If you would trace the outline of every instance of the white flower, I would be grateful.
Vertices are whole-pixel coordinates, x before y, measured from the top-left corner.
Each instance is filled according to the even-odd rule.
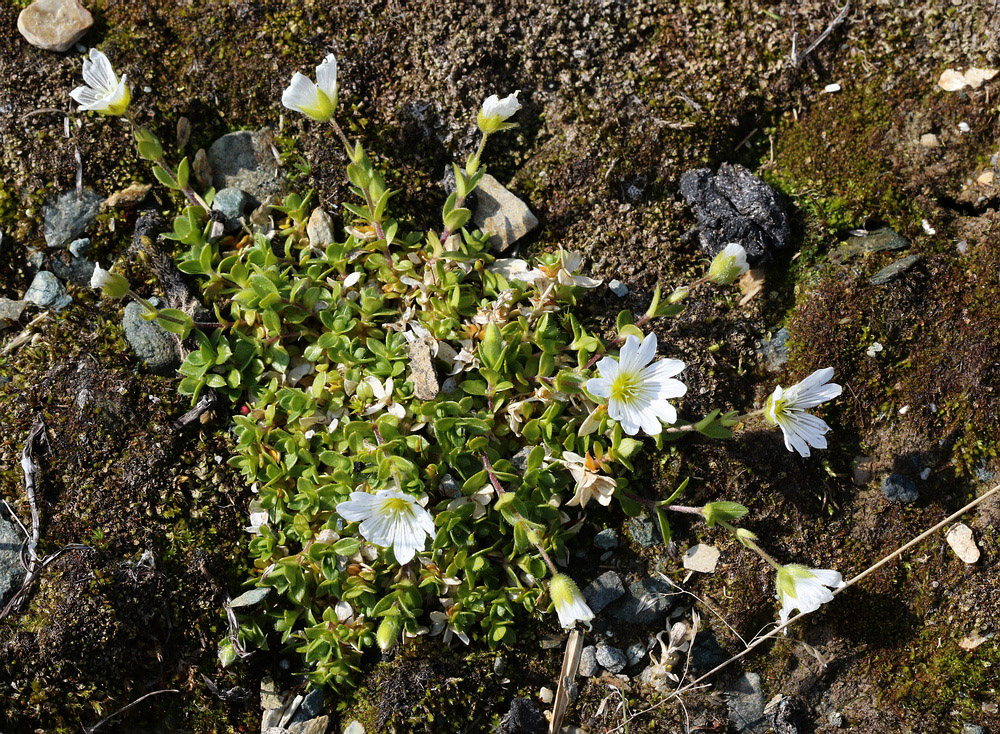
[[[579,253],[568,251],[562,251],[560,254],[560,266],[555,276],[557,281],[563,285],[591,288],[599,286],[603,281],[594,279],[581,275],[575,275],[576,272],[580,270],[583,260],[583,256]]]
[[[90,283],[92,288],[102,290],[105,295],[113,299],[121,299],[126,295],[129,289],[129,283],[124,277],[118,274],[112,273],[102,268],[99,264],[95,264]]]
[[[501,100],[496,94],[492,95],[485,99],[478,115],[478,124],[482,132],[488,134],[504,129],[506,120],[522,108],[517,98],[519,90]]]
[[[363,379],[363,384],[367,385],[371,390],[375,399],[375,403],[368,407],[364,412],[365,415],[370,415],[375,413],[384,408],[392,415],[401,419],[405,416],[405,408],[401,404],[392,402],[394,383],[393,377],[387,378],[384,385],[376,378],[372,376],[368,376]]]
[[[776,580],[777,597],[782,604],[780,615],[781,624],[785,624],[794,608],[803,613],[810,613],[817,610],[823,604],[834,599],[831,590],[844,585],[841,574],[835,570],[811,569],[799,564],[786,564],[778,570]]]
[[[434,611],[430,613],[431,626],[430,635],[434,636],[443,633],[442,640],[445,644],[449,643],[452,637],[456,637],[467,645],[471,642],[466,633],[458,631],[454,626],[452,621],[451,610],[455,603],[452,599],[445,598],[440,600],[447,611]]]
[[[796,451],[804,457],[810,456],[810,446],[817,448],[827,448],[827,442],[824,435],[831,428],[821,419],[803,411],[814,407],[841,394],[842,386],[829,382],[834,373],[833,368],[824,368],[816,371],[800,382],[786,389],[777,386],[767,401],[764,414],[767,421],[780,427],[784,435],[785,445],[789,451]]]
[[[126,83],[126,74],[119,80],[106,56],[95,47],[89,50],[89,58],[83,60],[83,76],[85,85],[76,88],[70,92],[70,97],[80,104],[79,110],[91,110],[103,115],[119,116],[124,114],[130,102],[130,90]]]
[[[529,268],[528,264],[525,260],[518,258],[503,258],[495,260],[492,264],[487,267],[488,271],[500,274],[508,281],[517,280],[529,284],[540,278],[546,278],[545,274],[536,268]]]
[[[728,243],[713,259],[709,269],[708,278],[714,283],[721,285],[729,285],[749,269],[746,250],[739,243]]]
[[[249,518],[250,524],[244,528],[245,531],[256,535],[260,533],[260,528],[267,525],[268,521],[268,511],[259,511],[255,512],[251,511]]]
[[[361,521],[359,531],[364,538],[374,544],[383,547],[392,547],[397,562],[401,565],[408,563],[418,551],[424,548],[427,536],[434,534],[434,522],[429,512],[418,504],[414,497],[395,489],[384,489],[371,494],[364,492],[352,492],[349,500],[343,501],[336,506],[337,513],[348,522]]]
[[[577,621],[587,623],[594,618],[594,614],[587,604],[575,583],[567,576],[561,573],[553,576],[549,585],[549,593],[554,605],[562,627],[568,629],[575,627]]]
[[[337,62],[334,54],[329,54],[316,68],[317,84],[298,71],[294,74],[288,87],[282,94],[282,103],[286,108],[303,113],[312,119],[322,122],[329,121],[333,116],[337,103],[338,92],[337,77]]]
[[[582,507],[586,506],[590,499],[596,499],[600,505],[606,506],[610,504],[616,485],[614,479],[598,474],[598,466],[589,453],[584,457],[569,451],[563,451],[561,464],[571,473],[576,482],[576,493],[566,504],[570,506],[578,505]]]
[[[635,435],[640,429],[651,436],[662,432],[662,423],[673,424],[677,419],[676,409],[666,400],[683,396],[688,388],[681,382],[672,378],[686,367],[682,361],[674,359],[662,359],[649,365],[656,353],[657,341],[655,333],[650,333],[641,341],[634,335],[628,336],[618,358],[605,357],[595,364],[601,376],[587,380],[586,389],[593,395],[606,398],[609,416],[620,423],[627,434]]]

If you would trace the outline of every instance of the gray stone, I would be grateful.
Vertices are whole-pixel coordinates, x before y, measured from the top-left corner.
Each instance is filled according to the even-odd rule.
[[[258,603],[268,596],[272,587],[256,587],[246,591],[230,601],[227,605],[232,608],[238,608],[250,606]]]
[[[906,249],[910,244],[909,240],[888,227],[864,235],[852,236],[839,245],[831,254],[831,259],[837,262],[841,262],[857,254],[899,250]]]
[[[329,716],[325,715],[310,719],[301,721],[294,721],[288,725],[287,730],[288,734],[326,734],[329,727]]]
[[[612,673],[618,673],[625,669],[628,663],[628,660],[624,652],[620,649],[612,646],[604,645],[599,645],[596,650],[596,656],[597,662]]]
[[[58,253],[50,257],[49,264],[52,272],[63,281],[67,281],[79,286],[89,286],[92,275],[96,264],[80,257],[70,256],[66,253]]]
[[[986,734],[985,730],[982,726],[971,724],[964,724],[962,730],[961,734]]]
[[[839,728],[844,726],[844,718],[842,714],[837,711],[833,711],[828,714],[827,719],[828,722],[831,726]],[[967,734],[964,731],[963,734]]]
[[[516,471],[523,474],[527,468],[527,461],[534,446],[524,446],[509,459]]]
[[[19,320],[23,312],[27,305],[27,302],[22,300],[13,300],[0,297],[0,328],[4,328],[12,322]]]
[[[581,655],[580,664],[578,670],[579,674],[585,677],[596,677],[600,672],[600,666],[597,660],[597,648],[592,645],[583,648]]]
[[[618,574],[613,571],[607,571],[584,588],[582,593],[592,611],[597,615],[609,605],[622,597],[625,593],[625,588]]]
[[[921,256],[917,255],[911,255],[900,259],[887,266],[871,277],[869,282],[874,285],[882,285],[887,283],[898,277],[908,271],[921,260]]]
[[[59,312],[71,303],[72,299],[67,293],[63,285],[54,274],[48,271],[42,270],[37,273],[28,289],[24,295],[24,300],[33,303],[42,308],[47,308]]]
[[[768,371],[775,372],[780,371],[788,361],[789,355],[787,344],[790,335],[787,328],[783,327],[772,333],[771,337],[760,342],[758,352],[761,357],[765,367]]]
[[[715,667],[728,659],[730,655],[720,644],[714,633],[710,630],[703,630],[697,634],[691,652],[691,665],[692,671],[701,674]]]
[[[538,220],[525,203],[504,187],[491,175],[485,174],[476,190],[477,202],[473,217],[474,222],[483,232],[488,233],[491,246],[495,249],[503,250],[533,230],[538,226]]]
[[[290,723],[294,724],[306,722],[319,716],[322,712],[324,701],[323,689],[315,688],[307,693],[301,703],[296,713],[292,718]]]
[[[882,482],[881,489],[885,497],[891,502],[899,504],[911,504],[917,501],[919,497],[919,491],[914,482],[904,475],[898,474],[893,474],[885,478]]]
[[[660,536],[656,521],[647,514],[643,513],[637,517],[631,518],[627,521],[627,529],[633,540],[643,547],[651,547],[660,542]]]
[[[146,363],[152,371],[160,373],[170,372],[179,365],[179,357],[176,338],[154,322],[148,321],[141,317],[145,309],[140,303],[129,303],[125,309],[123,320],[125,336],[136,355]]]
[[[610,550],[616,548],[618,544],[616,532],[612,529],[608,528],[597,533],[593,541],[594,546],[602,550]]]
[[[211,208],[225,216],[225,230],[230,233],[240,228],[241,222],[252,210],[256,204],[251,196],[241,189],[232,187],[219,190],[213,199]]]
[[[63,247],[83,234],[93,223],[98,215],[103,198],[94,191],[84,188],[79,193],[74,189],[64,192],[47,203],[44,208],[44,220],[43,231],[46,244],[49,248]]]
[[[646,654],[646,647],[641,643],[637,642],[632,644],[627,648],[626,653],[629,665],[636,665],[643,661]]]
[[[628,286],[616,279],[612,279],[607,284],[609,288],[615,296],[622,298],[626,296],[629,292]]]
[[[783,202],[777,193],[759,178],[740,165],[723,163],[715,174],[708,168],[689,171],[680,178],[680,192],[695,212],[698,222],[697,230],[700,246],[712,258],[729,243],[736,242],[745,248],[750,266],[755,267],[771,259],[775,252],[786,247],[790,238],[790,230]]]
[[[27,262],[31,269],[36,272],[44,268],[46,257],[44,252],[39,249],[30,249],[27,256]]]
[[[498,730],[499,734],[545,734],[548,730],[548,722],[536,704],[528,698],[515,698],[511,703],[510,709],[501,722]]]
[[[25,572],[20,563],[20,550],[23,538],[18,529],[13,523],[0,516],[0,606],[3,606],[20,587],[24,578]]]
[[[222,136],[211,145],[207,153],[207,162],[212,172],[212,184],[216,189],[239,188],[261,201],[269,196],[283,193],[284,181],[271,149],[272,132],[268,129],[258,131],[239,131]]]
[[[725,695],[728,704],[730,721],[737,731],[763,734],[770,728],[764,713],[764,696],[761,686],[760,676],[755,673],[744,673],[726,690]]]
[[[75,240],[69,244],[68,248],[67,248],[72,255],[78,257],[82,257],[91,249],[91,242],[89,238],[81,238]]]
[[[655,623],[662,619],[674,604],[674,589],[669,583],[659,578],[651,577],[631,584],[626,595],[609,608],[609,613],[615,618],[629,623],[646,625]]]
[[[93,18],[90,12],[76,0],[37,0],[19,13],[17,21],[18,30],[30,44],[44,50],[60,52],[68,51],[93,25]]]

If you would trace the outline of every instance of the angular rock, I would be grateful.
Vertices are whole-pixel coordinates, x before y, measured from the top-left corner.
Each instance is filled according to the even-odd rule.
[[[647,514],[643,513],[637,517],[631,518],[627,521],[627,529],[632,537],[640,546],[648,548],[653,546],[660,542],[660,536],[656,521]]]
[[[704,544],[698,544],[689,548],[684,555],[682,561],[684,568],[690,570],[702,573],[714,573],[720,556],[720,551],[716,548],[710,545]]]
[[[81,286],[88,286],[94,270],[95,263],[79,257],[71,256],[67,253],[61,252],[50,257],[49,266],[54,274],[62,280]]]
[[[971,528],[963,523],[958,523],[949,529],[946,535],[946,540],[959,559],[968,564],[975,564],[980,558],[980,551],[976,544]]]
[[[616,618],[629,623],[645,625],[655,623],[663,618],[673,605],[674,601],[674,589],[669,583],[658,578],[652,577],[631,584],[626,595],[609,608],[609,613]]]
[[[593,542],[594,546],[602,550],[612,550],[618,546],[618,542],[616,532],[610,528],[602,530],[595,535]]]
[[[93,190],[84,188],[79,193],[74,189],[64,192],[46,204],[44,208],[44,223],[43,230],[46,243],[49,248],[57,248],[65,246],[85,232],[95,220],[99,212],[103,198]]]
[[[729,658],[729,654],[720,644],[716,636],[711,630],[703,630],[696,635],[691,651],[691,670],[700,674],[717,666]]]
[[[22,36],[32,45],[47,51],[64,52],[73,46],[93,26],[93,18],[90,12],[76,0],[37,0],[19,13],[17,27]]]
[[[272,132],[266,128],[260,131],[239,131],[222,136],[211,145],[207,153],[207,163],[212,173],[212,185],[218,190],[229,188],[241,189],[262,202],[270,195],[276,195],[284,192],[284,180],[271,149]]]
[[[592,611],[597,614],[604,610],[607,606],[621,598],[625,593],[625,588],[618,574],[613,571],[607,571],[584,588],[582,592]]]
[[[23,312],[27,305],[27,302],[22,300],[13,300],[0,297],[0,329],[4,328],[12,322],[19,320]]]
[[[75,240],[69,244],[67,249],[73,256],[82,257],[90,250],[91,242],[89,238],[83,238]]]
[[[618,673],[625,669],[628,663],[627,655],[620,649],[612,646],[604,645],[599,645],[596,650],[596,656],[597,662],[612,673]]]
[[[787,328],[783,327],[775,331],[771,337],[760,342],[758,352],[764,362],[764,366],[768,371],[775,372],[780,371],[788,361],[789,357],[787,342],[790,335]]]
[[[585,677],[593,677],[599,674],[600,670],[600,666],[597,660],[597,648],[592,645],[582,648],[580,663],[578,670],[579,674]]]
[[[764,733],[768,731],[769,726],[764,713],[764,696],[761,687],[761,680],[759,675],[755,673],[744,673],[726,690],[725,695],[728,705],[730,722],[738,732]]]
[[[632,644],[627,648],[626,653],[629,665],[638,665],[643,659],[647,652],[645,647],[640,641]]]
[[[24,300],[33,303],[42,308],[47,308],[59,312],[71,303],[72,299],[67,293],[63,285],[54,274],[48,271],[42,270],[37,273],[28,289],[24,295]]]
[[[892,474],[884,479],[881,486],[881,490],[886,498],[891,502],[899,504],[911,504],[917,501],[919,497],[919,491],[914,482],[904,475],[898,474]]]
[[[319,688],[315,688],[307,693],[300,704],[299,708],[291,720],[290,724],[298,724],[308,722],[319,717],[322,711],[324,702],[324,697],[323,690]]]
[[[490,244],[494,249],[503,250],[538,227],[538,220],[525,203],[503,186],[491,175],[485,174],[476,190],[477,202],[472,218],[478,228],[489,235]]]
[[[288,734],[326,734],[329,726],[329,716],[325,715],[303,721],[293,721],[287,728]]]
[[[126,188],[115,193],[108,197],[104,204],[107,208],[119,208],[124,209],[136,206],[142,202],[152,187],[152,184],[134,183]]]
[[[145,308],[139,303],[129,303],[124,310],[123,325],[126,339],[137,356],[147,364],[151,371],[159,373],[169,373],[179,365],[179,357],[176,338],[156,323],[141,318]]]
[[[921,255],[911,255],[900,259],[892,263],[881,270],[869,279],[869,282],[874,285],[882,285],[887,283],[898,277],[908,271],[921,260]]]
[[[909,240],[889,228],[882,228],[864,235],[858,235],[850,237],[838,246],[831,254],[831,259],[837,262],[841,262],[857,254],[899,250],[906,249],[910,244]]]
[[[609,288],[616,297],[623,298],[629,293],[628,287],[622,282],[616,279],[612,279],[607,284]]]
[[[723,163],[715,174],[707,168],[693,170],[683,174],[680,180],[680,192],[695,212],[698,222],[697,228],[700,246],[708,255],[713,257],[729,243],[736,242],[745,248],[750,266],[755,267],[770,260],[775,253],[787,246],[790,236],[788,219],[781,197],[762,180],[740,165]]]
[[[221,189],[216,193],[211,206],[212,210],[221,213],[225,219],[225,230],[230,233],[240,228],[241,222],[250,212],[255,207],[256,203],[248,193],[238,188],[229,187]]]
[[[25,573],[20,563],[20,550],[23,538],[18,529],[13,523],[0,516],[0,607],[6,604],[9,599],[21,586]]]

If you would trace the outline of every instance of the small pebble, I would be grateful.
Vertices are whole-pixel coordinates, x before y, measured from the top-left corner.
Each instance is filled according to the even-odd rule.
[[[837,83],[832,83],[825,86],[824,92],[829,93],[835,93],[841,91],[841,85]]]
[[[539,692],[538,697],[543,703],[548,704],[552,702],[554,696],[553,692],[550,688],[546,687],[542,687]]]
[[[593,677],[599,674],[600,670],[600,666],[597,660],[597,648],[592,645],[583,648],[581,655],[580,665],[578,670],[579,674],[585,677]]]
[[[829,714],[827,718],[830,725],[838,728],[843,727],[844,723],[844,717],[840,712],[834,711]]]
[[[963,121],[959,123],[958,128],[961,133],[968,133],[971,129],[968,123]]]
[[[882,352],[884,348],[882,344],[876,341],[866,350],[866,354],[871,358],[875,358],[878,353]]]
[[[940,146],[939,138],[934,133],[926,133],[920,136],[920,145],[927,148],[936,148]]]
[[[608,288],[619,298],[625,297],[629,292],[628,286],[616,279],[608,281]]]
[[[77,257],[81,257],[91,248],[91,241],[87,238],[82,238],[73,241],[69,244],[68,248],[71,254]]]
[[[684,568],[702,573],[714,573],[720,556],[720,551],[716,548],[710,545],[704,544],[698,544],[688,549],[682,560]]]
[[[636,665],[642,661],[646,653],[646,648],[641,642],[635,642],[627,648],[626,653],[628,659],[629,665]]]
[[[968,526],[963,523],[958,523],[950,528],[946,535],[946,540],[959,559],[968,564],[974,564],[980,559],[980,552],[975,542],[972,530]]]
[[[603,530],[602,530],[595,535],[593,542],[594,546],[602,550],[610,550],[616,548],[618,544],[616,532],[612,529],[608,528]]]
[[[621,649],[612,646],[602,645],[597,648],[596,654],[597,662],[612,673],[619,673],[627,666],[628,660],[625,654]]]
[[[993,171],[989,170],[984,172],[977,177],[977,181],[980,185],[989,186],[993,184],[995,179],[995,175]]]
[[[921,480],[926,481],[933,471],[929,467],[921,470],[920,476]]]

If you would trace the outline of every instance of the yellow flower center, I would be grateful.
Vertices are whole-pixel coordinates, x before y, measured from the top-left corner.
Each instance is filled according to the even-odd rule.
[[[390,498],[386,500],[384,507],[387,511],[395,513],[409,513],[411,508],[410,506],[410,502],[403,498]]]
[[[610,398],[629,404],[633,402],[638,398],[641,386],[639,375],[635,373],[628,373],[620,370],[612,382],[610,392]]]

